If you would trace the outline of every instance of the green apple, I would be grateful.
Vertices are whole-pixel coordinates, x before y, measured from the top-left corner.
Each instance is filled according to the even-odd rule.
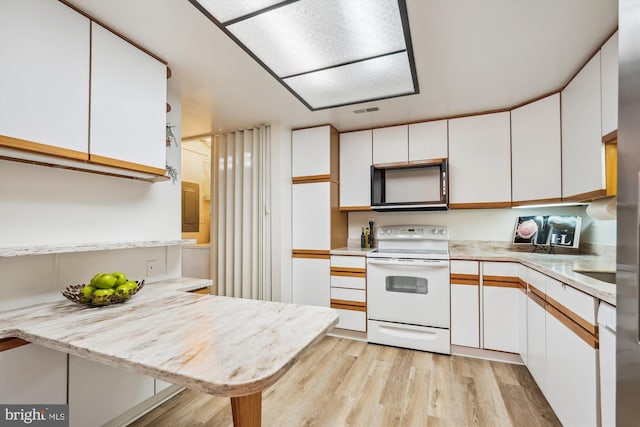
[[[92,297],[93,293],[96,289],[95,287],[89,285],[85,285],[80,291],[80,301],[84,303],[90,302]]]
[[[116,280],[114,287],[117,287],[126,283],[127,282],[127,278],[125,274],[121,272],[115,272],[111,274]]]
[[[91,300],[92,304],[97,305],[105,305],[109,304],[111,299],[110,297],[115,294],[113,288],[101,288],[95,290],[92,295]]]
[[[116,287],[115,290],[115,295],[124,299],[128,299],[137,288],[137,286],[136,282],[131,281],[127,281],[127,282],[123,284]]]
[[[116,282],[116,278],[113,275],[109,274],[103,274],[96,278],[95,279],[95,280],[91,285],[97,288],[103,289],[112,288]]]
[[[100,277],[106,273],[98,273],[91,279],[89,284],[92,286],[96,283],[99,278]]]

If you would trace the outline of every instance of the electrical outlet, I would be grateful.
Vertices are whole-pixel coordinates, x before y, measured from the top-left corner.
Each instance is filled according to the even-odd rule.
[[[160,268],[159,264],[157,260],[147,260],[146,263],[146,277],[151,277],[160,274]]]

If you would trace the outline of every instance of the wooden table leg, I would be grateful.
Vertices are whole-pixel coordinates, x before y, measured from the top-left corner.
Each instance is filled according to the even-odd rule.
[[[238,397],[231,397],[231,402],[233,421],[233,427],[261,427],[261,414],[262,392],[249,395]]]

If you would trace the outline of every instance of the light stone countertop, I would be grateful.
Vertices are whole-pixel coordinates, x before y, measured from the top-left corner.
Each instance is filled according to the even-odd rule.
[[[573,270],[616,272],[615,256],[579,254],[557,254],[535,253],[514,250],[507,246],[496,243],[491,243],[464,241],[451,241],[449,246],[450,258],[454,260],[503,261],[519,262],[524,265],[556,279],[588,294],[616,306],[616,285],[605,282],[574,272]]]
[[[361,248],[358,246],[346,246],[348,247],[343,247],[331,250],[329,254],[334,255],[359,256],[366,256],[368,252],[372,252],[376,250],[376,248]]]
[[[79,244],[26,246],[22,247],[8,247],[0,248],[0,258],[35,255],[42,255],[64,253],[72,253],[94,251],[112,250],[169,246],[176,246],[195,243],[197,239],[179,239],[177,240],[164,240],[142,241],[120,242],[103,242]]]
[[[93,308],[71,302],[60,295],[60,301],[46,303],[0,312],[0,338],[16,337],[57,350],[157,378],[198,391],[230,397],[247,395],[262,391],[277,381],[294,363],[302,351],[323,337],[338,321],[337,311],[326,308],[206,295],[184,292],[211,285],[211,280],[182,278],[149,284],[128,302],[105,307]]]

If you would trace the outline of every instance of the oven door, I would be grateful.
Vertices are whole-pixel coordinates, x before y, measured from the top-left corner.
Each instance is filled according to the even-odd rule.
[[[391,258],[369,258],[367,264],[367,309],[369,319],[443,328],[449,328],[450,322],[449,261],[443,260],[401,259]]]

